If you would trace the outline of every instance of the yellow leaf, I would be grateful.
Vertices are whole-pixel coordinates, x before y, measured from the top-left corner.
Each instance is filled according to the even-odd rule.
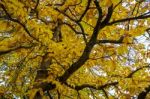
[[[120,45],[117,49],[117,53],[120,55],[125,54],[128,50],[127,46],[123,45],[121,47]]]
[[[102,3],[102,6],[108,7],[112,5],[112,1],[110,0],[104,0],[101,2],[99,3]]]
[[[118,4],[121,0],[111,0],[113,4],[114,5]]]
[[[36,94],[39,90],[40,89],[33,89],[28,92],[29,94],[29,99],[34,99],[34,98]]]
[[[132,37],[125,37],[123,40],[124,43],[132,43],[133,40]]]

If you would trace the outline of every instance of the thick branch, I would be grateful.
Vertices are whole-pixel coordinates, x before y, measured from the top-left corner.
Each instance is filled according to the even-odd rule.
[[[63,75],[59,77],[59,80],[62,82],[66,82],[67,79],[76,71],[88,60],[90,53],[93,47],[96,43],[98,34],[100,29],[102,29],[104,26],[101,25],[101,17],[98,18],[98,19],[95,27],[91,38],[87,44],[84,50],[82,55],[81,56],[78,60],[79,61],[77,61],[71,65],[69,69],[67,69]],[[95,1],[96,6],[99,11],[100,6],[99,6],[97,1]],[[100,16],[101,16],[100,12],[99,15]]]
[[[103,22],[102,23],[102,24],[106,24],[110,21],[113,11],[113,5],[111,5],[108,9],[107,15]]]

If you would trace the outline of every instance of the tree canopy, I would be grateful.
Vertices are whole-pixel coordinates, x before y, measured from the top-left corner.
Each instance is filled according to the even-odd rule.
[[[150,23],[150,0],[0,0],[0,99],[11,99],[15,98],[22,99],[129,99],[133,98],[144,99],[150,99]]]

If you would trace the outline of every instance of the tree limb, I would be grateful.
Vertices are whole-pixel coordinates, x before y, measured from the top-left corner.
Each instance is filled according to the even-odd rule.
[[[102,23],[102,26],[104,24],[108,24],[109,20],[110,21],[113,11],[113,3],[108,9],[108,11],[106,17]]]

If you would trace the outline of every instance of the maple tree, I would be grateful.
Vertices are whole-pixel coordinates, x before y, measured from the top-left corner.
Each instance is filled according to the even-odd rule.
[[[17,97],[20,98],[29,99],[86,99],[128,99],[136,97],[139,99],[150,98],[150,70],[149,57],[150,24],[150,0],[0,0],[0,74],[0,98],[9,99]],[[146,45],[140,41],[140,38],[144,39],[149,45]]]

